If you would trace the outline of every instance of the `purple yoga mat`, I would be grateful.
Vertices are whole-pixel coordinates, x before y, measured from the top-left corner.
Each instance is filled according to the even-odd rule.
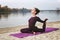
[[[31,36],[35,35],[31,33],[13,33],[15,34],[10,34],[10,36],[17,37],[18,38],[22,38],[30,36]],[[44,33],[46,33],[58,30],[60,28],[46,28],[46,31]],[[36,35],[41,34],[43,33],[38,32],[37,31]]]

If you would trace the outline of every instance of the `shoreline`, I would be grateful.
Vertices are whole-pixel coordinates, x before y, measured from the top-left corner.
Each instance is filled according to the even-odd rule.
[[[25,28],[29,27],[27,26],[29,25],[17,25],[19,26],[12,27],[0,28],[0,34],[11,32],[21,31],[20,30],[20,29]],[[48,22],[46,23],[47,27],[56,27],[57,25],[57,28],[60,28],[59,24],[60,26],[60,21],[56,21],[58,22]],[[42,24],[41,23],[37,23],[37,26],[42,26]]]
[[[1,29],[6,28],[18,27],[16,26],[11,26],[9,27],[1,27],[0,29],[3,28]],[[46,22],[49,23],[60,23],[60,21],[56,21],[54,22]],[[17,25],[20,26],[28,26],[26,25]]]
[[[25,24],[21,25],[11,26],[1,27],[0,25],[0,29],[3,28],[9,28],[13,27],[22,26],[24,25],[25,26],[29,24]],[[60,22],[60,21],[55,21],[51,22],[47,22],[47,23],[51,23]]]

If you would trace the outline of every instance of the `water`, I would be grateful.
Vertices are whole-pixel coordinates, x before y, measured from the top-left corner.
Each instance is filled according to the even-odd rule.
[[[15,27],[19,25],[28,25],[28,21],[31,16],[31,13],[24,14],[20,13],[12,13],[6,16],[2,15],[0,15],[0,28],[11,27]],[[43,20],[46,18],[48,18],[48,22],[51,22],[60,21],[60,11],[59,13],[55,11],[42,11],[44,12],[40,12],[37,16],[38,16]]]

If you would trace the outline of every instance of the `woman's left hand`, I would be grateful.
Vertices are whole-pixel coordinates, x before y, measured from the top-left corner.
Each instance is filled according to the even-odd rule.
[[[46,17],[45,22],[48,20]]]

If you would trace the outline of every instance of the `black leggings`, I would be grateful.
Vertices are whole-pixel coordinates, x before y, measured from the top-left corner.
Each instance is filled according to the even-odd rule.
[[[36,27],[32,28],[26,28],[19,30],[23,33],[30,33],[34,31],[35,32],[45,32],[46,24],[46,22],[43,23],[43,27],[44,28],[40,29]]]

